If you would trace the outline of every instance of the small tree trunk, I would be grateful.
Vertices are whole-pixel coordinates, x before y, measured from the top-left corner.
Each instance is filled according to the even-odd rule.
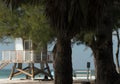
[[[57,42],[56,46],[57,44],[57,49],[55,59],[55,66],[54,64],[55,68],[54,66],[55,70],[55,84],[72,84],[72,63],[71,52],[72,54],[71,47],[71,40],[66,38],[60,39],[62,38],[58,38]]]
[[[119,37],[119,33],[118,29],[116,29],[117,41],[118,41],[117,45],[116,56],[116,66],[118,73],[120,73],[119,64],[119,41],[120,41]]]
[[[53,56],[53,69],[55,66],[55,60],[56,50],[57,52],[56,44],[55,44],[52,52]]]

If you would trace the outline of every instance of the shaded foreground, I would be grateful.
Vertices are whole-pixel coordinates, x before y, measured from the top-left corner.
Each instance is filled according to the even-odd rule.
[[[54,84],[54,81],[49,81],[35,80],[24,80],[16,79],[12,80],[4,79],[0,79],[0,84]],[[73,84],[83,84],[81,82],[85,80],[75,80],[74,79]],[[94,84],[92,80],[91,83],[92,84]]]

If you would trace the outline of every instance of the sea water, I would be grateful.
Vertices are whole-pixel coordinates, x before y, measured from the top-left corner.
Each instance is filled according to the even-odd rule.
[[[10,75],[11,74],[11,70],[10,69],[3,69],[3,70],[0,70],[0,79],[6,79],[9,78]],[[21,74],[21,75],[15,76],[13,77],[14,80],[15,78],[24,79],[26,78],[26,75],[25,74]],[[35,76],[35,78],[44,78],[44,74],[42,74],[41,73]],[[94,74],[95,73],[94,70],[91,70],[92,73],[91,74],[92,76],[94,76]],[[54,76],[54,71],[53,70],[51,70],[51,75]],[[73,76],[74,76],[74,73],[76,70],[73,70]],[[77,70],[77,71],[86,71],[86,70]],[[85,74],[85,72],[81,73],[80,74]],[[78,73],[79,74],[79,73]],[[87,73],[86,73],[87,74]]]
[[[4,78],[8,78],[9,74],[10,74],[10,70],[0,70],[0,79]]]
[[[2,69],[4,70],[0,70],[0,79],[4,79],[9,78],[10,74],[11,74],[11,70],[9,69]],[[24,74],[20,74],[22,75],[15,76],[12,78],[18,78],[22,79],[26,78],[26,75]],[[37,75],[36,74],[35,78],[44,78],[44,74],[41,73]],[[54,73],[52,69],[51,72],[52,76],[54,76]]]
[[[7,69],[2,69],[4,70],[0,70],[0,79],[4,79],[9,78],[10,74],[11,74],[11,70]],[[22,75],[15,76],[15,78],[25,78],[25,75],[24,74],[20,74]]]

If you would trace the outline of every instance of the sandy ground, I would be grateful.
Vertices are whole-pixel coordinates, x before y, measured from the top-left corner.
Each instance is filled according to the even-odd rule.
[[[24,80],[16,79],[12,80],[6,79],[0,79],[0,84],[54,84],[54,81],[50,81],[36,80]],[[74,83],[72,84],[82,84],[80,82],[84,80],[74,80]]]

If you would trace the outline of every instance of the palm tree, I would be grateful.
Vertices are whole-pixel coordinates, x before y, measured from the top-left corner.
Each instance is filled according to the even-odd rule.
[[[95,60],[96,70],[96,84],[118,84],[120,79],[120,77],[116,70],[115,65],[113,60],[112,37],[112,30],[114,26],[113,25],[113,15],[110,15],[113,13],[113,9],[112,11],[114,5],[114,1],[112,0],[109,1],[105,0],[91,0],[90,2],[89,0],[87,7],[88,7],[87,10],[87,17],[84,12],[84,17],[86,17],[85,21],[86,21],[87,28],[81,29],[82,30],[90,32],[90,31],[93,32],[94,36],[92,34],[91,41],[92,39],[91,45],[89,45],[93,51]],[[106,32],[107,30],[107,34]]]
[[[114,4],[113,5],[114,1],[113,0],[109,1],[104,0],[100,1],[99,0],[95,2],[95,0],[91,0],[94,1],[90,3],[89,8],[89,9],[93,9],[94,7],[94,10],[88,13],[93,17],[94,17],[94,20],[89,19],[88,22],[93,22],[91,23],[90,23],[89,27],[95,27],[96,29],[96,34],[92,45],[91,46],[91,47],[93,51],[96,64],[96,71],[97,69],[96,73],[97,75],[96,80],[96,84],[118,84],[120,79],[120,77],[116,70],[115,65],[113,60],[113,56],[112,39],[112,29],[114,28],[113,24],[112,19],[113,18],[111,14],[112,14],[113,11],[112,11]],[[94,25],[91,25],[92,24]]]
[[[76,34],[77,33],[80,31],[80,27],[82,27],[83,23],[83,17],[82,10],[80,4],[81,4],[80,1],[76,0],[46,0],[46,15],[48,16],[51,23],[55,32],[56,32],[57,36],[57,42],[56,46],[57,46],[56,50],[55,61],[55,84],[72,84],[72,60],[71,53],[72,55],[71,46],[71,38],[73,38]]]

